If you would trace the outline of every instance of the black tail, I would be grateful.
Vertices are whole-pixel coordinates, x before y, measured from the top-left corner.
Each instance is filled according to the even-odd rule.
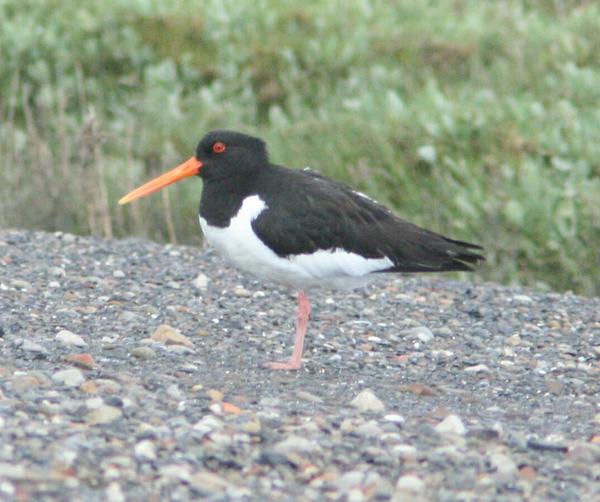
[[[446,251],[449,261],[444,264],[444,271],[473,271],[473,265],[476,265],[485,260],[483,255],[471,250],[478,250],[483,251],[483,247],[478,245],[462,241],[445,238],[445,239],[448,244]]]
[[[397,234],[396,244],[391,255],[387,254],[394,262],[394,266],[384,272],[433,272],[456,271],[472,271],[474,266],[486,258],[477,251],[483,250],[482,246],[462,241],[454,240],[416,226],[404,224],[401,233]]]

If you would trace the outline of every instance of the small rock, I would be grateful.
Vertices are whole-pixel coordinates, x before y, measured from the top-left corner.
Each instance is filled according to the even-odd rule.
[[[155,446],[153,442],[149,440],[143,440],[136,444],[134,451],[135,455],[138,459],[147,460],[154,460],[157,458]]]
[[[483,364],[479,364],[477,365],[469,366],[465,368],[464,369],[465,372],[476,373],[490,373],[491,371],[487,365]]]
[[[357,427],[354,432],[359,435],[365,437],[380,437],[384,432],[375,420],[371,420]]]
[[[210,471],[200,471],[193,474],[190,478],[190,484],[197,490],[204,494],[218,494],[223,495],[223,494],[229,486],[229,482],[220,476]]]
[[[356,407],[359,411],[364,412],[379,412],[383,411],[385,407],[382,401],[369,389],[365,389],[358,394],[350,403],[352,406]]]
[[[301,390],[297,390],[296,395],[301,399],[309,402],[316,403],[322,403],[323,401],[320,397],[313,394],[309,392]]]
[[[392,451],[399,457],[403,460],[408,461],[414,461],[416,458],[417,450],[414,446],[406,444],[398,444],[392,447]]]
[[[172,354],[181,355],[187,355],[195,353],[194,349],[184,345],[168,345],[165,347],[165,351]]]
[[[522,294],[518,294],[513,296],[513,301],[524,304],[529,304],[533,302],[533,300],[530,296]]]
[[[345,472],[335,483],[339,488],[343,492],[347,492],[353,488],[360,487],[363,483],[365,476],[365,472],[356,470],[358,471],[353,471]]]
[[[145,346],[140,346],[134,348],[131,352],[131,356],[143,360],[148,360],[156,358],[157,354],[152,348]]]
[[[224,396],[223,392],[220,391],[216,389],[208,389],[206,393],[211,400],[214,401],[218,402],[223,400]]]
[[[50,274],[51,275],[55,277],[62,277],[66,276],[66,273],[64,269],[60,267],[50,267],[48,271]]]
[[[49,381],[45,375],[40,372],[32,372],[27,374],[14,376],[11,382],[12,388],[17,391],[21,391],[33,389],[40,387],[44,387],[48,385]]]
[[[234,288],[233,292],[235,296],[242,297],[249,297],[253,296],[251,292],[240,285],[239,285]]]
[[[182,345],[190,348],[194,346],[192,342],[184,335],[182,335],[179,331],[172,327],[167,325],[160,325],[155,331],[151,337],[155,341],[157,341],[166,345]]]
[[[462,436],[466,434],[466,428],[461,419],[457,415],[451,414],[444,418],[435,428],[437,432],[443,435],[448,434],[452,434]]]
[[[199,289],[206,289],[208,284],[209,279],[208,278],[205,274],[201,273],[192,281],[192,285],[196,288]]]
[[[276,444],[273,449],[278,453],[286,455],[292,453],[313,453],[321,451],[321,447],[316,442],[300,436],[291,435],[286,439]]]
[[[121,410],[116,407],[104,404],[90,411],[87,416],[87,421],[91,424],[104,424],[109,423],[121,418],[122,414]]]
[[[108,502],[125,502],[126,499],[120,486],[117,482],[111,482],[106,489],[105,493],[106,497],[105,500]]]
[[[223,422],[219,419],[213,415],[205,415],[201,420],[196,423],[193,427],[194,430],[199,432],[201,435],[205,435],[221,429],[223,426]]]
[[[85,377],[80,369],[76,368],[71,368],[69,369],[61,370],[54,373],[52,377],[52,380],[68,387],[76,387],[80,385],[85,381]]]
[[[12,286],[17,289],[25,289],[23,290],[31,289],[32,285],[27,281],[19,279],[13,279],[11,282]]]
[[[112,275],[113,275],[114,278],[123,278],[127,275],[121,270],[114,270]]]
[[[177,400],[181,400],[183,397],[183,395],[178,385],[176,384],[172,384],[167,387],[166,392],[170,397]]]
[[[35,342],[33,342],[27,339],[24,339],[21,345],[21,349],[25,350],[24,351],[40,353],[44,354],[48,352],[46,348],[39,344]]]
[[[81,390],[88,393],[95,394],[115,394],[119,393],[121,389],[121,385],[117,382],[113,380],[107,379],[96,379],[94,380],[89,380],[81,385]]]
[[[508,345],[515,346],[519,345],[521,342],[521,338],[519,334],[515,334],[508,337],[507,342]]]
[[[529,439],[526,444],[530,448],[534,450],[543,451],[553,451],[565,453],[568,452],[568,447],[565,445],[551,442],[541,441],[534,439]]]
[[[76,346],[81,347],[88,346],[84,339],[80,336],[67,330],[62,330],[55,336],[55,340],[65,345],[70,346]]]
[[[444,326],[436,330],[436,332],[435,332],[437,336],[445,337],[449,337],[453,336],[453,332],[448,326]]]
[[[221,415],[230,414],[238,415],[242,413],[242,410],[234,404],[226,402],[215,402],[208,406],[211,412],[217,415]]]
[[[425,343],[429,343],[434,337],[434,335],[430,329],[424,326],[420,326],[401,331],[400,335],[406,336],[410,338],[418,338],[421,342]]]
[[[392,500],[404,500],[397,495],[402,495],[402,492],[408,492],[412,494],[418,494],[422,493],[425,489],[425,485],[424,481],[414,475],[409,474],[401,476],[397,481],[396,486],[396,491],[393,496]],[[400,494],[397,492],[401,492]]]
[[[385,421],[391,422],[399,426],[404,424],[406,422],[405,421],[404,417],[398,414],[388,414],[383,417]]]
[[[400,387],[399,390],[403,392],[409,392],[419,396],[432,396],[438,393],[436,390],[424,384],[416,382],[418,383],[415,383]]]
[[[119,320],[126,323],[131,322],[137,322],[140,318],[140,316],[134,312],[128,311],[126,310],[121,312],[119,316]]]
[[[505,475],[511,475],[517,472],[518,468],[515,462],[508,456],[502,453],[495,453],[490,456],[490,463],[496,470],[498,474]]]
[[[96,364],[91,354],[84,353],[86,354],[71,354],[66,356],[64,360],[68,362],[85,369],[93,369]]]

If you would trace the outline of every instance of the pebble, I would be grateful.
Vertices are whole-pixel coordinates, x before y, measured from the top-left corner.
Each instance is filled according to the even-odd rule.
[[[65,356],[64,360],[77,366],[81,367],[85,369],[91,369],[95,367],[96,363],[91,354],[86,353],[84,354],[70,354]]]
[[[379,412],[384,411],[385,407],[382,401],[369,389],[365,389],[358,394],[350,403],[353,406],[362,412]]]
[[[151,336],[152,340],[162,343],[166,345],[182,345],[190,348],[194,346],[190,339],[183,335],[177,330],[168,325],[160,325]]]
[[[522,294],[517,294],[512,297],[513,301],[517,302],[518,303],[529,304],[533,302],[533,300],[530,296]]]
[[[105,424],[113,422],[121,418],[122,412],[119,408],[112,406],[103,404],[93,409],[87,414],[87,421],[91,424]]]
[[[245,288],[241,286],[236,286],[233,291],[233,294],[238,297],[247,298],[251,297],[252,295],[251,291],[250,291]]]
[[[520,345],[521,343],[521,338],[519,334],[514,334],[510,336],[509,336],[507,340],[508,345],[515,346]]]
[[[507,455],[503,453],[495,453],[489,456],[490,465],[492,465],[500,475],[509,475],[516,474],[518,468],[515,462]]]
[[[134,348],[131,352],[131,356],[143,360],[148,360],[156,358],[157,356],[156,352],[152,348],[145,346],[139,346]]]
[[[136,444],[134,451],[135,455],[138,459],[147,460],[155,460],[157,457],[156,452],[156,448],[153,442],[148,440],[143,440]]]
[[[402,425],[405,423],[405,419],[403,416],[396,414],[388,414],[383,417],[386,421],[394,423],[398,425]]]
[[[56,371],[52,376],[52,380],[68,387],[76,387],[81,385],[86,380],[84,375],[80,369],[76,368],[71,368],[67,369]]]
[[[322,403],[323,399],[309,392],[302,390],[297,390],[296,393],[297,397],[301,399],[309,402],[318,403]]]
[[[404,330],[399,334],[411,338],[415,338],[419,339],[422,343],[427,343],[431,342],[434,338],[434,334],[430,329],[425,326],[420,326]]]
[[[411,474],[407,474],[400,477],[397,481],[395,486],[396,488],[396,492],[393,497],[392,500],[401,500],[397,497],[402,494],[397,492],[408,492],[415,495],[420,494],[425,491],[425,484],[423,480],[416,476]]]
[[[483,364],[476,364],[478,365],[469,366],[465,368],[464,369],[465,372],[474,373],[490,373],[491,371],[489,367],[487,365]]]
[[[221,495],[229,488],[229,484],[227,480],[215,473],[205,470],[194,473],[189,480],[190,484],[199,491],[204,494],[217,494]]]
[[[443,419],[435,428],[437,432],[443,435],[450,434],[461,436],[466,435],[466,428],[461,419],[457,415],[451,414]]]
[[[279,442],[274,445],[274,451],[285,455],[292,453],[317,453],[322,449],[316,442],[301,436],[292,435],[287,438]]]
[[[383,435],[383,431],[376,421],[371,420],[357,427],[356,427],[354,432],[359,435],[365,437],[379,437]]]
[[[416,460],[417,450],[414,446],[406,444],[397,444],[392,447],[392,451],[400,458],[406,461],[412,461]]]
[[[70,331],[66,330],[62,330],[55,336],[55,340],[63,344],[63,345],[72,346],[82,347],[87,346],[87,342],[80,336]]]
[[[47,349],[45,347],[38,343],[31,341],[27,339],[24,339],[21,344],[20,347],[24,350],[30,352],[40,353],[44,354],[48,353]]]
[[[196,288],[201,290],[206,289],[209,281],[208,277],[205,274],[201,273],[196,276],[196,278],[192,281],[192,285]]]
[[[122,490],[120,485],[116,482],[112,482],[107,486],[105,493],[105,500],[108,502],[125,502],[126,498]]]

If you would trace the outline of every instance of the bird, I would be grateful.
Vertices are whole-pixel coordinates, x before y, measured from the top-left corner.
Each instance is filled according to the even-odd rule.
[[[288,360],[269,362],[263,365],[275,370],[297,370],[301,368],[304,342],[311,311],[308,292],[318,287],[335,288],[353,288],[363,285],[372,279],[394,273],[469,271],[484,259],[481,246],[443,236],[401,219],[385,206],[348,185],[325,176],[309,168],[295,169],[271,163],[265,142],[257,137],[234,131],[216,130],[208,133],[200,140],[192,157],[169,171],[133,190],[119,200],[119,204],[126,204],[188,177],[199,176],[202,180],[202,191],[199,209],[199,221],[205,239],[237,267],[265,281],[279,283],[297,290],[298,310],[292,355]]]

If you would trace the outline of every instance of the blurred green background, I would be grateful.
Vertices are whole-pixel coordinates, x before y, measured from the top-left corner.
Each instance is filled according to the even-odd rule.
[[[131,188],[189,157],[202,134],[214,128],[231,128],[259,135],[268,141],[273,161],[296,167],[308,166],[344,181],[392,206],[401,216],[431,229],[485,245],[488,261],[478,275],[489,280],[594,295],[600,294],[600,13],[599,2],[547,0],[530,1],[432,0],[363,1],[217,0],[193,1],[157,0],[0,0],[0,226],[35,228],[114,237],[137,235],[183,243],[200,243],[196,214],[201,181],[189,181],[123,208],[115,202]]]

